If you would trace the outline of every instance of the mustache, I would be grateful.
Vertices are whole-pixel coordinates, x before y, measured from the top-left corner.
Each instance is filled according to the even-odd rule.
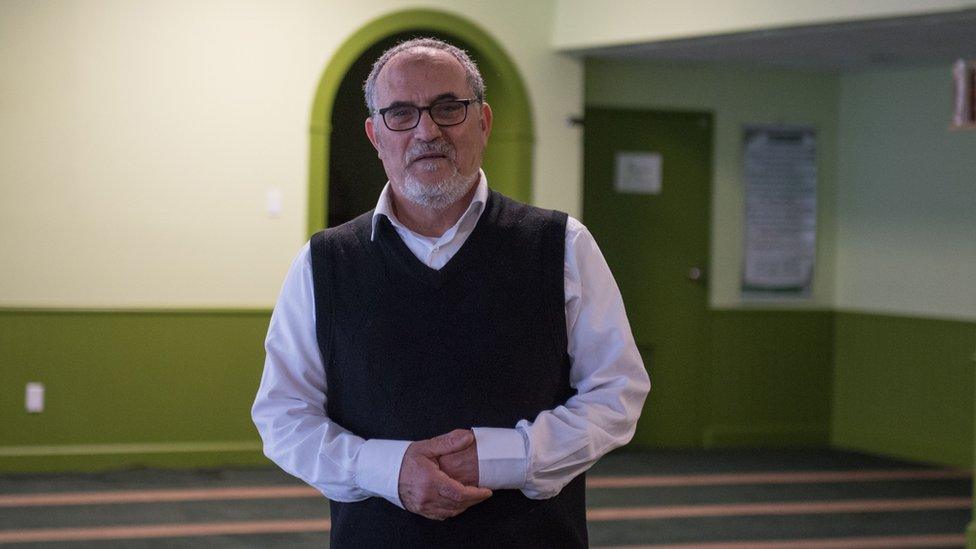
[[[406,157],[407,163],[412,162],[424,155],[433,154],[442,155],[453,161],[455,158],[456,152],[454,147],[446,141],[438,140],[439,141],[417,143],[413,145],[407,150]]]

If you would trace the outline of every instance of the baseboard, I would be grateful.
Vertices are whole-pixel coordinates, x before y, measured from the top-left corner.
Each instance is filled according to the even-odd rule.
[[[147,468],[196,468],[268,466],[272,464],[261,452],[261,443],[257,441],[204,441],[196,442],[128,443],[114,444],[11,446],[0,447],[0,472],[7,473],[78,472]]]

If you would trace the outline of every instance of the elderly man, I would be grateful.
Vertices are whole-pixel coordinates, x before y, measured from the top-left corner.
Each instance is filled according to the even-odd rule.
[[[390,179],[373,210],[348,223],[316,234],[293,262],[274,311],[266,341],[267,359],[252,414],[268,457],[330,498],[333,547],[586,547],[584,473],[600,456],[630,440],[649,386],[616,285],[592,237],[578,221],[565,214],[523,205],[490,190],[480,163],[493,123],[478,68],[462,50],[436,39],[416,39],[389,49],[374,65],[364,88],[369,113],[364,127]]]

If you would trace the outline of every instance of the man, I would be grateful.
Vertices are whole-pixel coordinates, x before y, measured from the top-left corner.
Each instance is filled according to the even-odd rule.
[[[266,342],[267,360],[252,414],[268,458],[321,491],[331,500],[332,547],[586,547],[584,471],[607,452],[629,441],[650,385],[633,340],[616,285],[592,237],[578,221],[560,213],[520,204],[489,190],[480,164],[493,122],[479,70],[462,50],[435,39],[416,39],[389,49],[375,64],[364,88],[369,115],[364,126],[389,178],[375,210],[341,226],[316,234],[293,262],[273,314]]]

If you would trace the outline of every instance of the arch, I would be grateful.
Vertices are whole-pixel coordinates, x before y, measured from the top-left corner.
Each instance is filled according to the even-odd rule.
[[[332,57],[321,76],[314,100],[310,124],[307,226],[309,235],[327,226],[329,155],[332,110],[340,84],[354,62],[375,43],[394,34],[417,31],[419,35],[428,30],[455,37],[471,45],[477,55],[480,69],[486,82],[486,94],[495,114],[494,126],[483,162],[493,188],[523,202],[531,200],[532,154],[534,139],[531,108],[524,83],[515,65],[494,38],[473,23],[455,15],[433,10],[417,9],[393,12],[367,23],[344,42]]]

